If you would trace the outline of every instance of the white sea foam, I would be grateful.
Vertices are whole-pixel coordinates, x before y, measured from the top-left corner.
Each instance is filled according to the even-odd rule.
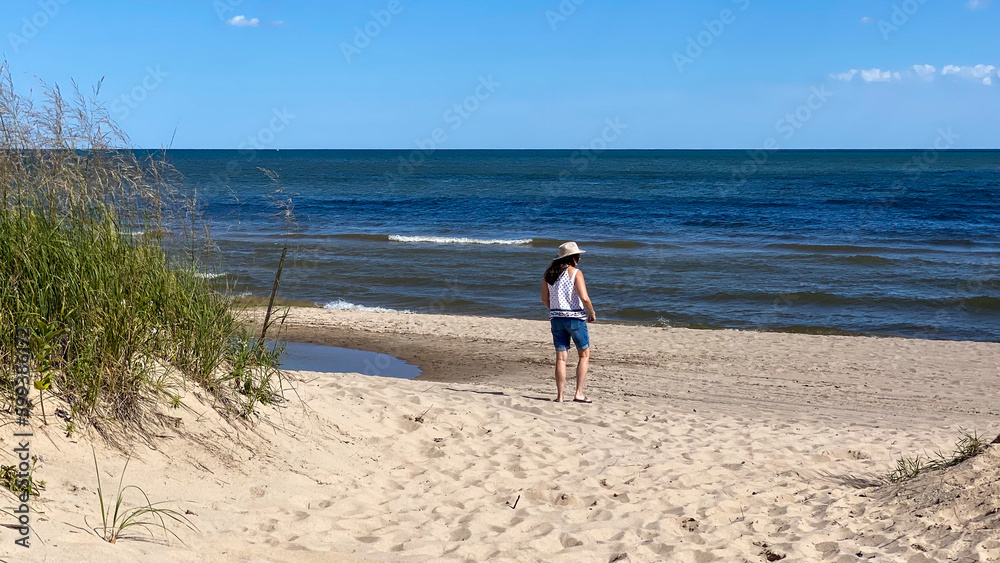
[[[378,312],[383,313],[388,312],[412,314],[412,311],[406,310],[397,310],[380,307],[370,307],[351,303],[342,299],[338,299],[337,301],[332,301],[323,305],[324,309],[361,311],[372,312]]]
[[[199,273],[194,273],[194,277],[204,279],[210,279],[208,280],[219,278],[227,275],[227,273]]]
[[[458,237],[415,236],[389,235],[388,240],[396,242],[419,243],[448,244],[467,244],[490,245],[526,245],[531,243],[533,239],[481,239]]]

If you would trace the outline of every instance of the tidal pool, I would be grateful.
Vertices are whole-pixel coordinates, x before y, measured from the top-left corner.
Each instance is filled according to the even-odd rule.
[[[407,363],[393,356],[366,351],[321,345],[287,341],[281,369],[291,371],[307,371],[341,373],[359,373],[367,375],[407,379],[412,379],[420,375],[421,371],[418,367]]]

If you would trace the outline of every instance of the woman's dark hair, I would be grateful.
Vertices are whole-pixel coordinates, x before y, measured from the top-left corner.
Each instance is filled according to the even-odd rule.
[[[576,266],[580,260],[580,254],[574,254],[557,259],[552,261],[551,265],[547,269],[544,275],[545,282],[550,285],[554,284],[558,279],[564,269],[568,266]]]

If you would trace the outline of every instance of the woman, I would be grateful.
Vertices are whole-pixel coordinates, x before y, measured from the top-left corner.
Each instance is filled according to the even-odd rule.
[[[566,366],[571,339],[578,349],[579,359],[576,371],[576,388],[574,402],[592,403],[583,393],[583,387],[589,365],[589,339],[587,323],[596,321],[596,315],[588,294],[582,272],[576,268],[584,251],[580,250],[576,242],[566,242],[559,247],[558,255],[545,272],[541,292],[541,299],[544,305],[548,307],[553,341],[556,351],[555,375],[557,387],[557,402],[563,402],[566,377]]]

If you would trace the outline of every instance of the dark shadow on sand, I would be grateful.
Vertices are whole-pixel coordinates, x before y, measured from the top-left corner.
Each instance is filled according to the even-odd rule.
[[[445,388],[446,390],[460,392],[465,392],[479,394],[483,394],[499,396],[503,396],[506,394],[503,392],[479,391],[468,389],[457,389],[448,387],[450,388]]]

